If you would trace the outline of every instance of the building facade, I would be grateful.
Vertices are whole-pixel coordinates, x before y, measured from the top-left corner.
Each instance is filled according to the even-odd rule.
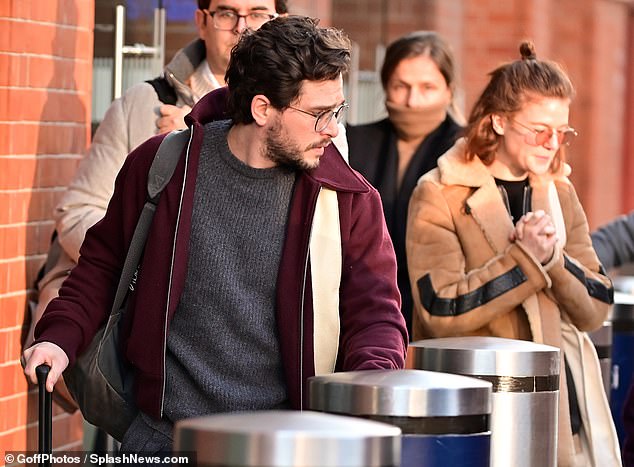
[[[111,31],[100,9],[113,7],[116,2],[99,0],[0,0],[0,451],[37,449],[37,393],[26,384],[19,362],[20,342],[28,322],[28,301],[37,272],[44,260],[53,227],[51,212],[89,144],[93,102],[93,56],[105,55],[99,37]],[[291,12],[322,18],[322,24],[343,28],[357,45],[359,69],[374,71],[381,65],[378,50],[409,30],[436,29],[453,45],[459,68],[459,100],[466,115],[487,80],[487,72],[501,63],[518,57],[519,42],[527,37],[535,41],[538,57],[560,61],[569,73],[578,91],[571,112],[571,123],[580,133],[570,151],[572,177],[593,228],[634,208],[634,87],[634,0],[382,0],[289,0]],[[81,449],[82,417],[70,416],[55,407],[53,444],[56,449]],[[165,1],[169,12],[166,56],[195,33],[189,21],[175,5],[196,0]],[[143,40],[143,26],[131,19],[130,40]],[[150,1],[128,1],[128,7],[142,16]]]

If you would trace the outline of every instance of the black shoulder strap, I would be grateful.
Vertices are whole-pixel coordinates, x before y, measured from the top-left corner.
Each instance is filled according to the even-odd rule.
[[[145,81],[149,84],[154,88],[158,96],[159,100],[165,104],[175,105],[177,101],[177,97],[176,93],[174,89],[169,83],[165,77],[160,76],[153,79]]]
[[[183,149],[188,142],[191,133],[189,129],[176,130],[167,135],[160,144],[149,171],[147,188],[148,198],[139,217],[124,264],[112,308],[111,313],[116,313],[122,305],[139,263],[145,244],[150,227],[161,193],[171,178],[178,162]]]
[[[53,269],[58,262],[62,251],[62,247],[59,243],[58,233],[54,229],[52,233],[46,260],[39,270],[36,277],[34,284],[34,288],[39,291],[39,287],[38,285],[43,278],[47,273]]]

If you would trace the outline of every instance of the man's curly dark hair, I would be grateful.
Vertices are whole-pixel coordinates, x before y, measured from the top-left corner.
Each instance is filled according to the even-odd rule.
[[[266,23],[257,31],[246,31],[232,51],[229,65],[225,77],[229,89],[228,112],[234,123],[250,123],[254,120],[251,111],[251,103],[254,97],[259,94],[265,95],[276,109],[285,109],[298,97],[304,80],[315,81],[323,81],[335,79],[348,70],[350,59],[350,42],[347,36],[339,29],[318,27],[318,20],[300,16],[290,16],[275,19]]]

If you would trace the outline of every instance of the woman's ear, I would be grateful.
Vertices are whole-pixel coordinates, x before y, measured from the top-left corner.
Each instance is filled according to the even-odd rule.
[[[251,112],[256,124],[260,126],[264,126],[274,110],[268,98],[261,94],[259,94],[253,97],[251,105]]]
[[[493,130],[496,134],[501,136],[504,135],[505,130],[504,129],[504,124],[503,126],[504,119],[503,117],[497,114],[492,114],[491,117],[491,121]]]

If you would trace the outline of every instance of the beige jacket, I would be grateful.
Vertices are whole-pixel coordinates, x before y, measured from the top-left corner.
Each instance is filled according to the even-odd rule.
[[[95,134],[87,156],[83,158],[71,183],[55,209],[56,226],[60,244],[74,262],[78,260],[80,248],[87,230],[103,217],[113,192],[115,179],[128,154],[141,143],[158,133],[156,121],[160,115],[158,110],[162,103],[153,87],[145,81],[133,86],[124,93],[122,97],[112,102]],[[188,105],[192,107],[200,96],[195,96],[189,85],[189,81],[199,65],[205,60],[205,49],[203,41],[195,40],[184,49],[178,52],[164,70],[164,75],[176,92],[178,106]]]
[[[592,247],[585,215],[573,187],[565,175],[542,177],[531,176],[529,182],[532,188],[532,211],[543,210],[553,217],[561,241],[549,263],[544,266],[526,250],[520,241],[511,243],[508,238],[514,227],[494,180],[487,168],[478,158],[467,162],[464,157],[464,140],[459,140],[454,147],[439,159],[438,168],[421,177],[410,201],[406,242],[409,271],[415,305],[413,324],[413,338],[477,335],[522,339],[562,347],[562,319],[584,332],[599,328],[606,317],[613,293],[611,282],[602,272],[600,264]],[[560,383],[559,450],[559,466],[575,465],[564,370]],[[608,405],[601,403],[602,410]]]

